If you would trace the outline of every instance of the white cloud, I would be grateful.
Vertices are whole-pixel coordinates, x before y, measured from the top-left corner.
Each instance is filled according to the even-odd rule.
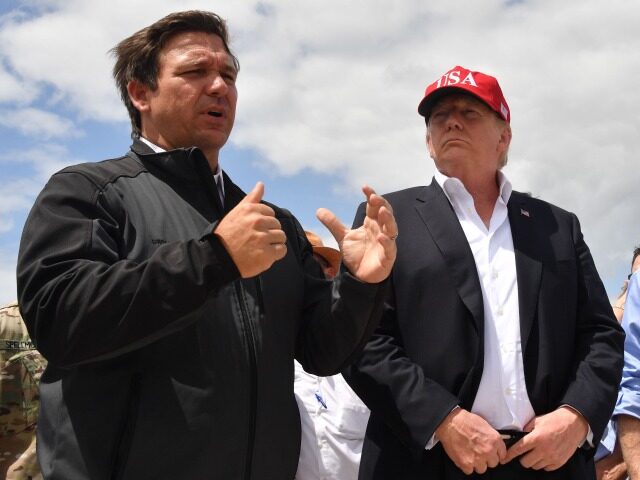
[[[15,301],[17,296],[16,291],[15,259],[13,262],[4,262],[0,259],[0,306],[3,306],[11,302]]]
[[[509,2],[494,0],[436,2],[360,0],[350,2],[293,0],[273,2],[196,1],[156,0],[94,2],[63,0],[34,3],[46,7],[36,18],[4,18],[0,32],[0,55],[11,69],[0,73],[0,86],[10,84],[0,101],[36,98],[33,90],[18,91],[21,84],[54,91],[47,106],[76,123],[78,118],[120,122],[126,118],[109,73],[113,62],[106,52],[120,39],[173,10],[188,8],[213,8],[230,22],[234,48],[241,61],[237,123],[232,142],[262,153],[270,169],[289,175],[308,169],[312,172],[339,173],[339,184],[326,187],[328,191],[357,190],[365,180],[382,192],[428,182],[433,168],[424,146],[424,125],[415,110],[426,85],[457,63],[492,73],[499,78],[512,111],[514,139],[506,172],[516,186],[578,213],[602,274],[611,278],[621,275],[633,245],[640,242],[640,225],[636,222],[640,176],[636,154],[640,125],[640,92],[636,85],[640,62],[640,4],[623,0],[609,0],[604,8],[599,0]]]
[[[9,128],[17,130],[23,134],[46,140],[53,138],[78,137],[81,133],[70,119],[61,116],[55,113],[34,108],[10,109],[0,110],[0,125]]]
[[[18,104],[27,104],[35,99],[37,91],[35,87],[22,81],[11,74],[0,65],[0,103],[9,102],[14,102]]]
[[[52,174],[67,166],[85,161],[71,156],[68,151],[67,147],[58,143],[40,143],[21,150],[14,150],[0,153],[0,164],[5,164],[10,168],[12,164],[17,165],[25,165],[31,168],[35,174],[21,180],[15,181],[7,185],[3,185],[3,189],[12,187],[17,189],[24,188],[23,185],[35,182],[38,186],[38,190],[43,187],[43,182],[47,180]]]

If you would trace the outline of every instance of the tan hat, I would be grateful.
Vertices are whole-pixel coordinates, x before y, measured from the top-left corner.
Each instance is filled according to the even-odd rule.
[[[338,270],[340,265],[341,259],[341,252],[333,248],[324,246],[324,245],[320,237],[314,233],[310,231],[305,231],[306,236],[313,248],[313,252],[319,255],[329,262],[329,264],[337,270]]]

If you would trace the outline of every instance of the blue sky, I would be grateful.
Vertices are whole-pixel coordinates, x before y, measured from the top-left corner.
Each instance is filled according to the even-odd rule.
[[[3,190],[0,199],[0,304],[15,299],[15,264],[21,230],[29,208],[49,176],[64,165],[122,155],[130,144],[128,120],[110,76],[112,60],[106,52],[123,37],[172,11],[188,8],[213,8],[229,21],[233,49],[241,61],[238,110],[234,132],[221,155],[221,165],[242,188],[250,189],[258,179],[266,183],[265,199],[290,209],[306,228],[315,230],[329,243],[329,235],[313,217],[320,206],[331,209],[348,224],[361,197],[359,187],[366,181],[381,193],[429,182],[434,168],[424,146],[424,125],[415,110],[426,85],[457,64],[498,76],[511,109],[514,138],[505,172],[517,190],[526,191],[577,213],[610,297],[615,294],[628,271],[631,251],[640,241],[640,225],[637,220],[639,173],[637,155],[640,124],[640,94],[636,85],[640,69],[640,3],[610,0],[605,10],[598,0],[540,1],[454,0],[447,2],[356,0],[350,2],[299,0],[268,2],[151,0],[96,2],[80,0],[3,0],[0,4],[0,177]]]

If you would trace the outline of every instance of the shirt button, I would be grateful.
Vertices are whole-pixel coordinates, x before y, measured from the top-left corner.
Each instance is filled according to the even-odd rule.
[[[496,313],[498,316],[502,316],[504,312],[503,313],[503,308],[501,307],[499,307],[496,312]]]
[[[498,272],[499,271],[493,270],[492,273],[492,277],[493,279],[497,279],[499,275]]]

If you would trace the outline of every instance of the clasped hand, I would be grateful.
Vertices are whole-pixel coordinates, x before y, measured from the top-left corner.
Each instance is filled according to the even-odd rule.
[[[585,440],[588,430],[588,424],[582,415],[567,406],[562,406],[554,411],[534,418],[522,429],[529,433],[511,446],[508,450],[499,433],[480,416],[460,408],[454,409],[443,421],[436,431],[436,436],[451,459],[464,473],[469,474],[474,472],[482,474],[488,469],[496,467],[498,463],[505,464],[517,459],[525,468],[550,471],[556,470],[566,463]]]

